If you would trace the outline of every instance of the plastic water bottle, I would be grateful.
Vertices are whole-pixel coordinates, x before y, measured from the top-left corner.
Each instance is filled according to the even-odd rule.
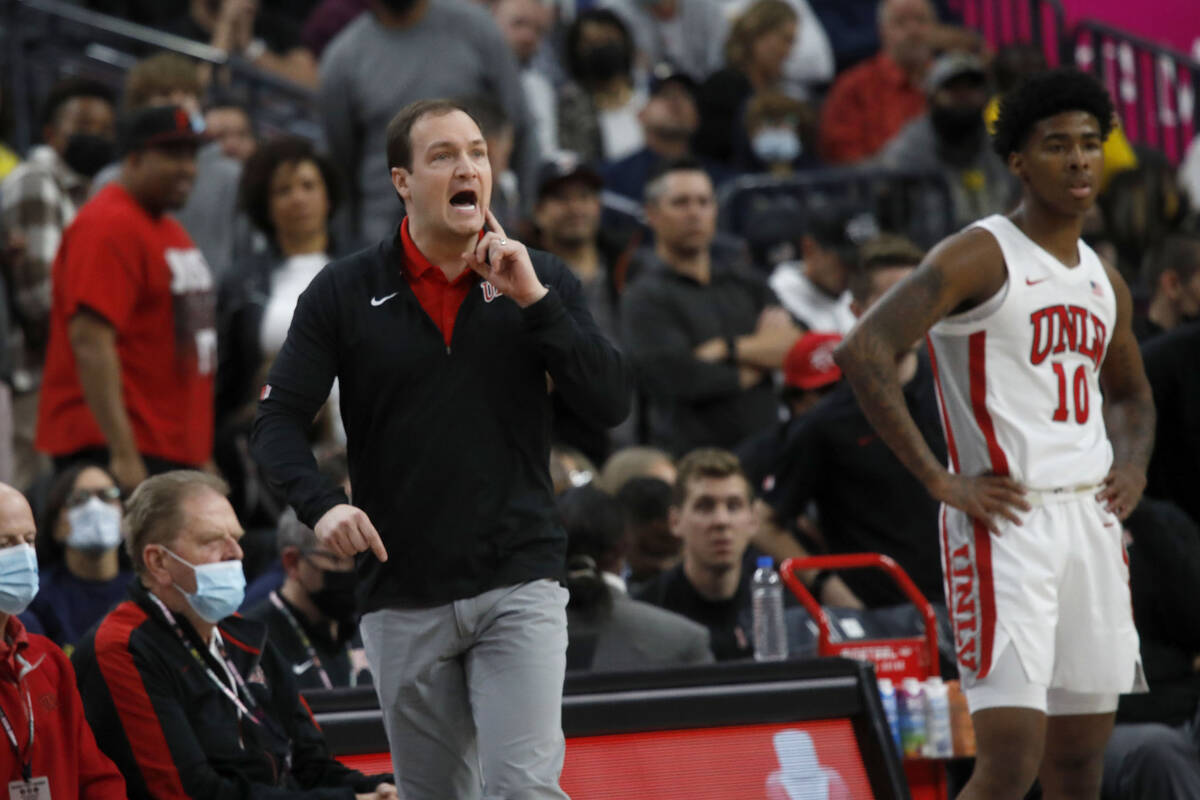
[[[773,567],[772,559],[768,556],[758,558],[758,567],[753,576],[751,590],[754,636],[754,653],[756,661],[773,661],[787,659],[787,644],[783,605],[783,586],[780,576]]]
[[[882,704],[895,746],[897,753],[901,752],[901,741],[898,702],[895,687],[891,680],[886,678],[880,678],[877,682]]]
[[[930,677],[924,685],[926,727],[927,739],[925,753],[930,758],[950,758],[953,754],[953,746],[950,707],[948,689],[940,677]]]
[[[922,756],[927,735],[926,728],[924,695],[921,682],[914,678],[910,677],[904,679],[898,696],[899,702],[901,741],[903,755],[907,757]]]

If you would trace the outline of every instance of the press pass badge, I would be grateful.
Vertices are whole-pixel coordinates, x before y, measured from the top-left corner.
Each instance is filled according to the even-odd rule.
[[[31,777],[28,781],[22,780],[16,780],[8,783],[9,800],[52,800],[47,776]]]

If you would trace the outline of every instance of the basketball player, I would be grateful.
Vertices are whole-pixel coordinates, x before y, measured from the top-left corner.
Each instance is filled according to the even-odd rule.
[[[1145,690],[1127,583],[1121,523],[1141,498],[1153,438],[1154,408],[1131,326],[1131,294],[1120,276],[1079,239],[1084,217],[1095,201],[1102,167],[1101,147],[1111,127],[1113,107],[1106,90],[1084,73],[1064,69],[1034,76],[1003,100],[994,145],[1023,186],[1023,201],[1009,216],[991,216],[938,244],[917,270],[873,307],[835,355],[879,435],[942,505],[940,515],[943,566],[961,676],[975,726],[979,757],[961,800],[1021,798],[1038,777],[1046,798],[1098,798],[1104,746],[1111,731],[1119,693]],[[950,462],[948,471],[931,453],[906,409],[894,363],[926,333],[935,372]]]

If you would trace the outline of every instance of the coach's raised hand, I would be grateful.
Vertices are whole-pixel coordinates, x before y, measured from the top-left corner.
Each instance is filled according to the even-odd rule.
[[[340,556],[353,556],[360,552],[370,549],[382,563],[388,561],[388,555],[380,536],[368,517],[361,509],[348,504],[339,504],[327,511],[317,522],[314,531],[323,548]]]
[[[549,291],[539,281],[526,248],[522,243],[508,238],[494,214],[488,208],[486,218],[490,231],[480,238],[474,249],[463,254],[468,266],[495,287],[497,291],[507,296],[523,308],[540,300]]]

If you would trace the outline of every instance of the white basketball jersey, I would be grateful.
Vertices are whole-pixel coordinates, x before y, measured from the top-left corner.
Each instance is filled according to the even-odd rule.
[[[930,330],[928,338],[952,472],[965,475],[1004,474],[1035,490],[1096,484],[1108,473],[1113,457],[1102,414],[1102,399],[1098,378],[1117,316],[1114,292],[1097,254],[1081,240],[1078,244],[1081,263],[1070,269],[1030,239],[1005,216],[995,214],[974,224],[990,232],[1000,244],[1008,274],[1004,287],[984,304],[961,314],[945,317]]]

